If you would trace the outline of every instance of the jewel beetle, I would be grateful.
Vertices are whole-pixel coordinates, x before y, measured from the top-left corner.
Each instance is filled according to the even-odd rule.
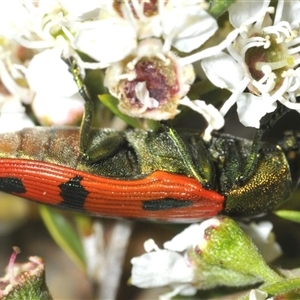
[[[272,210],[290,195],[293,180],[287,157],[289,152],[294,151],[298,153],[299,138],[291,133],[281,146],[261,143],[259,133],[254,141],[250,141],[221,133],[215,133],[209,142],[203,141],[201,133],[196,131],[181,131],[165,126],[156,131],[131,130],[119,131],[108,129],[91,129],[92,110],[92,102],[86,91],[79,73],[78,66],[73,58],[68,58],[68,63],[81,93],[85,100],[85,114],[81,127],[59,127],[55,128],[37,127],[0,135],[0,190],[42,203],[98,216],[153,220],[172,222],[192,222],[213,216],[221,213],[236,217],[248,217],[260,215]]]

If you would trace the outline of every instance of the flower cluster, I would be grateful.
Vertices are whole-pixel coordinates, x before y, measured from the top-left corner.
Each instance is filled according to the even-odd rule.
[[[0,75],[3,86],[7,93],[1,93],[1,105],[15,97],[19,103],[30,104],[39,122],[43,124],[75,124],[80,118],[83,111],[83,103],[77,92],[77,88],[60,57],[63,50],[68,55],[76,56],[83,69],[105,69],[104,84],[112,95],[118,99],[120,111],[132,117],[156,120],[167,120],[175,117],[180,112],[179,105],[187,106],[200,113],[207,121],[207,129],[204,138],[209,139],[212,130],[221,128],[224,124],[224,117],[233,104],[237,103],[237,110],[240,120],[244,125],[258,128],[262,117],[266,114],[274,111],[279,101],[290,109],[300,111],[296,98],[299,93],[299,37],[298,33],[300,5],[298,1],[285,1],[279,0],[276,7],[271,6],[270,0],[252,3],[243,1],[237,1],[219,9],[221,13],[227,10],[232,28],[225,37],[214,16],[216,9],[203,0],[179,1],[175,0],[163,1],[158,0],[144,1],[139,0],[121,1],[92,1],[75,3],[67,0],[57,1],[42,0],[34,2],[27,0],[13,0],[1,10],[1,38]],[[217,87],[228,89],[232,94],[220,109],[201,99],[195,100],[195,94],[191,98],[188,93],[196,78],[194,68],[201,64],[203,71],[199,78],[207,78]],[[220,44],[210,47],[204,43],[217,34],[224,37]],[[87,55],[93,62],[83,62],[74,50]],[[17,105],[14,111],[24,114]]]
[[[227,48],[227,52],[221,52],[214,56],[204,59],[201,63],[206,74],[213,84],[231,91],[232,95],[224,104],[220,111],[223,116],[237,102],[237,110],[240,120],[244,125],[259,128],[261,118],[266,114],[272,112],[277,108],[277,100],[289,108],[300,112],[300,105],[296,99],[300,92],[299,46],[300,42],[299,25],[300,1],[278,1],[276,10],[270,5],[270,1],[263,1],[254,3],[245,1],[236,1],[229,9],[229,19],[233,27],[241,32]]]
[[[154,120],[169,120],[179,113],[178,104],[186,105],[200,112],[206,119],[211,129],[220,129],[224,123],[223,118],[216,108],[199,100],[193,102],[186,96],[195,78],[192,62],[199,58],[182,60],[179,53],[189,53],[203,45],[205,41],[215,33],[218,27],[216,21],[206,10],[209,6],[203,1],[139,1],[135,0],[121,2],[103,1],[100,13],[91,20],[81,21],[82,15],[77,15],[77,22],[73,15],[66,16],[64,20],[65,31],[70,40],[73,47],[93,58],[97,62],[81,64],[86,68],[106,68],[104,84],[112,95],[118,99],[120,111],[130,116],[140,118],[148,118]]]

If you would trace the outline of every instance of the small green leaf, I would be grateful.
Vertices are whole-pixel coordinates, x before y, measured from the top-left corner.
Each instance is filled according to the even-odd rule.
[[[210,7],[209,11],[210,13],[210,14],[216,18],[217,18],[223,14],[232,4],[236,2],[236,0],[211,0],[209,1]]]
[[[126,115],[120,112],[118,108],[118,100],[109,94],[98,95],[99,100],[113,113],[128,124],[129,125],[135,128],[140,128],[141,126],[139,120]]]
[[[299,211],[287,210],[280,210],[273,213],[277,214],[276,215],[282,218],[299,223],[300,223],[300,213]]]
[[[40,213],[43,220],[48,230],[55,241],[67,254],[82,270],[85,270],[85,258],[83,246],[79,235],[74,228],[74,227],[66,217],[56,210],[48,206],[40,205]]]

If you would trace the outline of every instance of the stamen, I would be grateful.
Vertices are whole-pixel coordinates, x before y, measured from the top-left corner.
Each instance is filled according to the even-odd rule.
[[[269,74],[266,74],[263,78],[258,81],[253,80],[252,82],[253,86],[257,88],[261,93],[261,94],[268,93],[274,89],[275,85],[275,82],[276,76],[273,72]],[[262,80],[263,79],[265,80]]]
[[[158,251],[160,251],[159,247],[157,245],[153,239],[149,239],[144,242],[144,247],[145,251],[149,253],[150,252],[153,250]]]
[[[261,42],[257,41],[252,41],[254,42],[250,42],[244,45],[241,50],[241,56],[244,57],[245,57],[246,52],[251,48],[256,47],[261,47],[266,45],[265,41]]]
[[[287,22],[283,21],[279,23],[277,24],[279,25],[266,27],[262,30],[266,33],[269,34],[273,34],[277,36],[277,40],[276,38],[277,43],[281,43],[283,40],[282,33],[286,38],[286,40],[285,41],[291,38],[291,34],[292,30],[290,26]]]
[[[134,71],[132,72],[131,72],[119,75],[118,77],[117,75],[117,79],[120,81],[121,80],[126,80],[130,81],[135,80],[137,75],[136,74]]]
[[[246,88],[250,82],[250,78],[244,77],[239,86],[236,90],[234,90],[232,94],[229,98],[223,105],[220,110],[221,115],[224,116],[226,115],[229,110],[236,102],[238,98]]]
[[[300,46],[296,46],[298,47],[289,48],[288,51],[289,54],[293,54],[297,53],[297,55],[300,51]]]

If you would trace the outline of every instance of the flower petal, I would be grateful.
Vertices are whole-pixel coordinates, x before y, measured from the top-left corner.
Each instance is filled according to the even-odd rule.
[[[263,1],[257,0],[249,1],[239,0],[234,3],[234,4],[230,6],[228,10],[229,14],[229,18],[230,22],[235,28],[239,28],[245,21],[251,18],[257,14],[262,8],[264,6],[269,5],[267,4],[271,2],[268,0]]]
[[[218,27],[216,20],[203,9],[199,5],[184,6],[179,6],[166,13],[162,21],[165,40],[166,39],[172,38],[172,45],[181,51],[186,52],[190,52],[195,49],[199,47],[209,38],[214,34]]]
[[[260,119],[268,113],[272,112],[276,109],[277,105],[275,102],[270,103],[262,99],[261,97],[258,97],[249,93],[241,94],[237,101],[237,110],[240,122],[245,126],[253,127],[258,129],[260,126]]]
[[[76,36],[74,40],[74,44],[77,48],[79,50],[85,53],[95,60],[108,64],[122,60],[124,58],[137,48],[136,34],[135,30],[131,27],[129,23],[122,19],[110,18],[95,22],[91,22],[91,28],[83,28]]]
[[[142,288],[156,287],[168,285],[173,283],[182,282],[191,282],[193,275],[193,269],[187,265],[186,261],[183,256],[175,252],[166,250],[160,250],[141,255],[140,257],[136,257],[131,260],[132,266],[132,275],[131,280],[132,284]]]
[[[242,80],[244,76],[242,67],[229,55],[223,52],[220,53],[220,54],[212,56],[213,57],[206,58],[202,60],[201,65],[206,75],[211,82],[215,85],[221,88],[225,88],[231,91],[236,89],[236,88]]]
[[[62,61],[61,56],[62,51],[58,48],[54,48],[52,49],[48,49],[34,56],[30,62],[26,73],[26,77],[29,85],[32,90],[36,92],[41,92],[48,95],[65,97],[69,97],[77,93],[78,89],[76,84],[73,79],[72,74],[68,70],[67,65]]]

